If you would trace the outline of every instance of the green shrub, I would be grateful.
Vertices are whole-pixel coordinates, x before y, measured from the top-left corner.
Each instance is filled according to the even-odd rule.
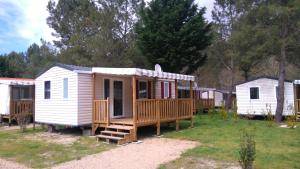
[[[222,101],[220,111],[221,115],[224,120],[227,120],[228,116],[228,113],[225,107],[225,103],[226,102]]]
[[[215,113],[215,109],[214,108],[210,108],[209,110],[208,108],[208,114],[210,117],[214,117],[213,116]]]
[[[232,109],[233,113],[233,116],[235,123],[238,119],[238,112],[237,111],[238,107],[237,109],[236,99],[234,99],[233,102],[233,111]]]
[[[294,108],[291,104],[290,106],[289,104],[288,109],[291,113],[291,115],[287,117],[287,121],[286,119],[288,127],[293,129],[294,128],[296,127],[297,121],[297,115],[294,110]]]
[[[251,134],[251,132],[244,130],[241,136],[241,140],[239,154],[239,162],[242,168],[245,169],[252,169],[253,167],[253,163],[255,159],[256,150],[255,149],[255,142],[253,134]]]
[[[16,116],[16,120],[20,128],[21,132],[25,132],[28,124],[30,123],[31,115],[25,114],[26,113],[22,114],[23,113],[19,114]]]
[[[274,118],[272,114],[271,104],[266,104],[266,120],[268,121],[267,125],[268,127],[272,127],[274,122]]]
[[[202,103],[198,104],[197,103],[197,107],[196,110],[197,108],[197,113],[203,113],[204,111],[204,109]]]

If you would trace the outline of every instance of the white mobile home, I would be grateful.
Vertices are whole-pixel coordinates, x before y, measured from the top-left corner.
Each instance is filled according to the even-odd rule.
[[[245,115],[249,114],[254,115],[266,115],[267,109],[272,108],[271,109],[273,116],[275,114],[277,103],[277,95],[278,79],[273,77],[263,76],[264,77],[259,77],[245,82],[240,84],[236,85],[236,94],[237,100],[238,114]],[[300,91],[299,90],[299,86],[293,84],[293,81],[286,80],[285,83],[284,107],[283,116],[290,115],[292,112],[291,108],[294,107],[296,102],[299,97],[297,99],[296,90]],[[267,107],[268,104],[268,108]]]
[[[185,81],[189,82],[190,92],[192,91],[194,76],[163,72],[158,64],[154,70],[150,70],[135,68],[111,68],[95,67],[91,68],[57,63],[49,67],[39,74],[35,80],[36,86],[36,101],[35,108],[36,110],[35,121],[40,123],[76,126],[92,126],[93,133],[99,128],[106,128],[100,137],[106,137],[106,133],[116,136],[109,130],[113,128],[118,129],[129,130],[132,135],[131,139],[135,139],[137,127],[148,125],[157,125],[158,134],[160,130],[160,123],[165,122],[176,122],[177,127],[179,124],[179,120],[187,119],[192,121],[193,111],[192,103],[192,98],[178,98],[178,81]],[[126,138],[119,138],[122,140]]]
[[[11,123],[11,120],[15,120],[16,116],[20,113],[26,113],[30,115],[32,115],[34,110],[33,108],[34,100],[34,81],[33,79],[21,78],[11,78],[3,77],[1,78],[0,79],[0,93],[1,91],[0,98],[0,121],[2,121],[2,119],[8,119],[8,122]]]
[[[226,104],[226,102],[229,91],[226,90],[210,89],[207,91],[203,92],[201,97],[205,99],[207,98],[212,99],[210,98],[214,99],[214,106],[218,108],[222,106],[222,104],[223,102],[225,106]],[[233,92],[232,95],[232,101],[235,97],[235,92]]]

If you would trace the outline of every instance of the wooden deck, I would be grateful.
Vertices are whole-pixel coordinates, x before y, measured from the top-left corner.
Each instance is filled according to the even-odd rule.
[[[161,123],[174,122],[176,125],[176,130],[179,130],[179,120],[191,120],[191,126],[193,126],[193,114],[194,110],[193,103],[192,86],[193,82],[190,80],[190,98],[178,98],[177,80],[175,80],[175,98],[159,99],[150,98],[146,99],[137,99],[137,85],[136,76],[133,75],[131,85],[132,83],[132,118],[114,119],[110,118],[110,107],[111,103],[109,98],[100,100],[95,99],[95,75],[93,75],[93,89],[94,99],[93,103],[92,132],[94,135],[98,128],[105,128],[96,137],[100,139],[113,140],[117,141],[119,143],[124,143],[133,141],[137,139],[137,133],[138,127],[152,125],[156,125],[157,129],[157,135],[160,135],[160,129]]]
[[[0,120],[4,119],[8,119],[9,124],[10,124],[12,120],[16,120],[17,122],[17,118],[20,116],[33,116],[34,114],[34,100],[11,100],[10,105],[10,113],[6,115],[1,115]]]
[[[295,111],[297,115],[297,118],[300,119],[300,99],[296,99],[295,102]]]
[[[214,99],[194,99],[193,104],[193,108],[195,113],[196,112],[202,109],[206,109],[207,110],[215,107],[215,104]]]
[[[125,125],[130,125],[128,126],[132,125],[133,127],[134,122],[132,117],[130,118],[131,117],[126,117],[124,118],[115,118],[110,120],[110,124]]]

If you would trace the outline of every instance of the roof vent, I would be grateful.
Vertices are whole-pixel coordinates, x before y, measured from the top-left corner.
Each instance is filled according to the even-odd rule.
[[[155,67],[155,71],[158,72],[162,72],[162,69],[160,65],[158,64],[156,64]]]

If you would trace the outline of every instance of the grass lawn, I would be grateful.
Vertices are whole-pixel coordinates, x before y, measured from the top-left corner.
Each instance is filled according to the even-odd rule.
[[[200,142],[202,145],[190,150],[183,154],[181,158],[174,162],[167,164],[169,166],[173,164],[175,166],[167,168],[176,168],[176,164],[184,158],[206,158],[211,159],[238,163],[238,154],[241,134],[243,129],[251,130],[254,134],[256,145],[256,156],[254,164],[255,168],[289,169],[296,168],[300,168],[300,122],[296,129],[280,128],[275,124],[271,127],[268,126],[266,121],[258,120],[247,120],[239,119],[236,123],[231,117],[227,120],[223,120],[220,115],[217,114],[213,116],[205,115],[197,115],[195,118],[194,128],[188,128],[189,124],[188,122],[182,122],[181,127],[186,129],[176,132],[164,132],[165,137],[191,140]],[[160,167],[165,169],[165,166]]]
[[[24,133],[20,133],[19,131],[0,131],[0,158],[16,161],[30,167],[37,168],[51,167],[56,164],[68,161],[75,159],[79,159],[84,156],[90,154],[98,153],[109,149],[113,147],[112,145],[108,145],[100,142],[98,143],[94,138],[86,137],[81,137],[75,142],[71,144],[61,144],[51,143],[39,140],[29,140],[24,136],[31,134],[35,134],[44,131],[41,129],[32,130],[34,129],[28,129],[28,131]]]

